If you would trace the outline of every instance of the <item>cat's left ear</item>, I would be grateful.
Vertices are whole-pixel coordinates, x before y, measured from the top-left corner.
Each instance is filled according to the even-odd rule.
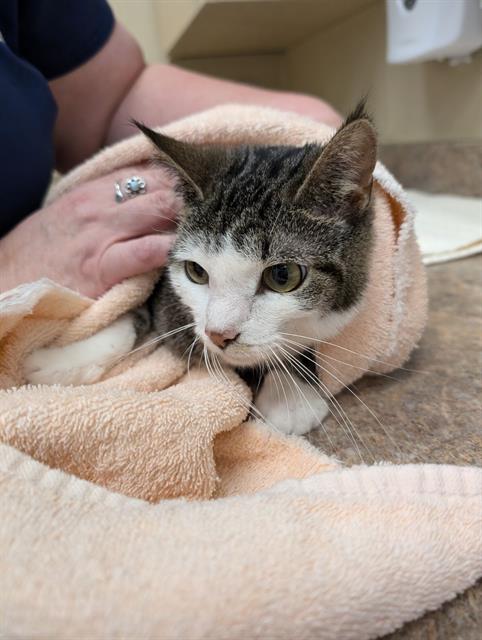
[[[348,210],[356,214],[366,211],[370,202],[374,169],[377,157],[377,136],[374,127],[363,111],[351,115],[322,150],[295,196],[295,203],[311,208],[333,206]]]
[[[217,170],[226,162],[227,150],[220,146],[195,144],[177,140],[159,133],[134,120],[133,122],[155,145],[159,162],[171,170],[179,180],[181,189],[185,195],[189,194],[199,199],[203,200]]]

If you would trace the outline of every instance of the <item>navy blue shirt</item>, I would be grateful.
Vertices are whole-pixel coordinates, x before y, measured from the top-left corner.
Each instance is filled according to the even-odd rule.
[[[47,81],[72,71],[96,54],[109,38],[114,24],[113,14],[105,0],[0,0],[0,238],[21,220],[39,207],[49,184],[55,161],[53,132],[57,111],[57,107]]]

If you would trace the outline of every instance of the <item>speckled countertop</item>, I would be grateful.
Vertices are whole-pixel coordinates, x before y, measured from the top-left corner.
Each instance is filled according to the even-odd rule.
[[[392,375],[396,379],[368,376],[359,381],[354,389],[380,420],[382,427],[352,394],[346,391],[338,396],[339,400],[366,446],[360,448],[367,464],[374,459],[402,463],[420,462],[482,465],[482,370],[481,365],[482,343],[482,256],[427,267],[430,303],[428,325],[420,344],[406,367],[428,373],[400,371]],[[439,610],[409,624],[389,637],[394,640],[480,640],[482,636],[482,583],[475,586]],[[334,455],[347,464],[360,464],[360,457],[353,443],[332,418],[325,421],[328,436],[320,430],[310,433],[309,440],[328,454]]]
[[[420,345],[406,366],[421,373],[401,371],[390,374],[393,378],[368,376],[359,381],[353,388],[379,419],[382,427],[348,390],[339,395],[338,399],[366,445],[365,450],[360,444],[360,449],[367,464],[375,459],[396,462],[426,462],[482,465],[482,414],[481,410],[482,386],[481,363],[482,339],[482,256],[428,267],[430,306],[428,324]],[[325,424],[331,443],[320,429],[310,436],[310,441],[346,463],[359,464],[361,460],[351,440],[331,417]]]

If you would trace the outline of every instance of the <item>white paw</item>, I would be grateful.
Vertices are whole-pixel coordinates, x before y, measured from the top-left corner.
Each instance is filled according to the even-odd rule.
[[[36,350],[26,358],[24,365],[24,372],[27,382],[34,384],[52,384],[69,385],[90,384],[99,379],[109,367],[115,363],[115,359],[128,353],[134,346],[136,339],[136,333],[132,316],[128,314],[118,319],[111,325],[88,338],[63,347],[49,347]]]
[[[285,376],[281,375],[279,379],[276,374],[270,373],[264,379],[262,388],[255,401],[255,405],[264,417],[269,425],[286,434],[302,435],[320,426],[323,420],[329,412],[329,407],[327,403],[313,387],[296,378],[296,385]]]

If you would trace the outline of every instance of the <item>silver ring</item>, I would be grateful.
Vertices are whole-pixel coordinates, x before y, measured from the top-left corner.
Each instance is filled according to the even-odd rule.
[[[124,195],[122,191],[121,186],[119,182],[115,182],[115,200],[118,204],[119,203],[123,202],[124,198]]]
[[[145,194],[147,189],[147,184],[144,178],[137,176],[133,176],[126,180],[124,186],[125,190],[130,197]]]

